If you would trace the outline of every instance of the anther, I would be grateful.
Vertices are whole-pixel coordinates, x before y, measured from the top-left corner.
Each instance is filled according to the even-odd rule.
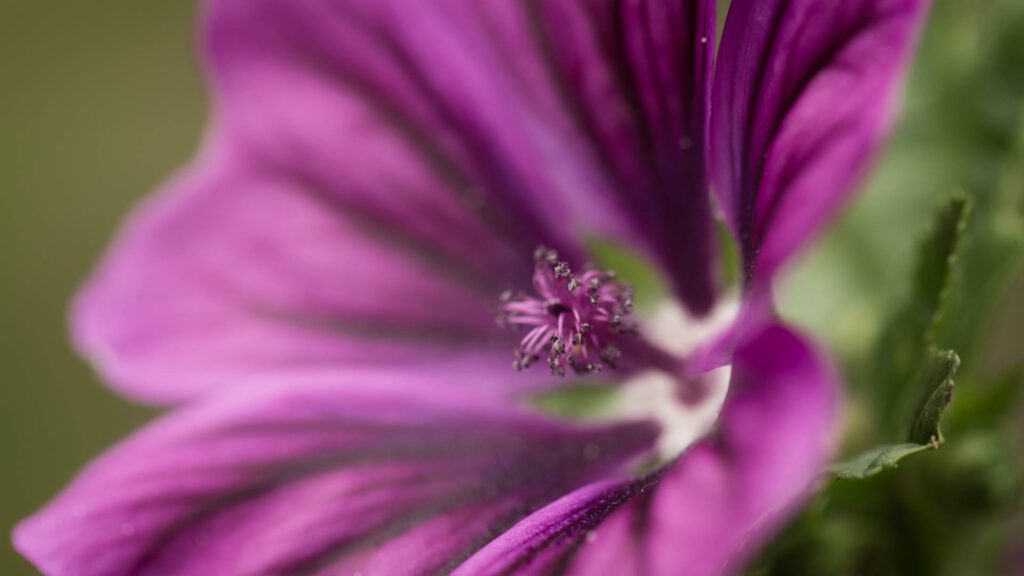
[[[556,252],[543,246],[540,246],[535,249],[534,256],[535,261],[539,264],[547,263],[552,265],[556,263],[558,256]]]
[[[574,274],[568,262],[561,261],[556,251],[541,246],[533,252],[536,263],[533,280],[536,295],[510,291],[503,292],[500,297],[499,324],[525,330],[513,365],[518,370],[525,369],[547,352],[551,374],[564,375],[567,367],[578,373],[592,373],[602,371],[606,366],[615,367],[621,354],[613,342],[622,335],[635,333],[635,329],[624,320],[632,308],[633,290],[618,280],[613,272],[599,270],[587,264],[579,275]]]
[[[560,356],[565,354],[566,348],[565,341],[559,338],[556,338],[552,345],[551,351],[553,356]]]

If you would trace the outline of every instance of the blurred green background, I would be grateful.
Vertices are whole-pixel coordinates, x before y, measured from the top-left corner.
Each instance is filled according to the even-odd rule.
[[[4,266],[0,270],[0,390],[0,528],[5,532],[58,491],[80,466],[155,412],[128,404],[107,391],[67,344],[65,317],[71,296],[93,266],[127,210],[189,157],[202,132],[205,104],[193,43],[195,8],[192,2],[143,3],[115,0],[81,3],[40,0],[6,4],[0,25],[0,252]],[[916,240],[923,234],[934,206],[956,189],[971,191],[977,198],[966,274],[986,282],[963,283],[957,324],[947,333],[978,382],[1020,361],[1024,347],[1024,281],[1014,282],[1021,192],[1024,187],[1024,103],[1024,4],[1018,0],[938,0],[909,89],[904,120],[865,192],[820,246],[804,257],[783,286],[783,310],[788,317],[820,335],[850,371],[863,364],[890,313],[904,297]],[[982,515],[980,522],[1011,526],[1019,498],[1015,492],[999,501],[996,515]],[[0,575],[33,573],[5,542],[0,549]],[[949,449],[919,457],[934,461],[957,454],[958,437],[950,434]],[[997,431],[1013,448],[1023,436],[1015,425]],[[920,473],[927,463],[904,467],[890,476]],[[1012,448],[998,454],[1012,458],[1018,451]],[[883,483],[873,490],[899,489]],[[1019,411],[1001,417],[1019,420]]]
[[[126,0],[83,2],[40,1],[5,2],[0,21],[0,229],[0,349],[3,359],[0,369],[0,527],[5,535],[0,550],[0,575],[33,574],[33,570],[13,553],[7,535],[14,523],[54,495],[79,467],[152,413],[130,405],[106,390],[88,367],[71,352],[66,333],[66,314],[70,298],[92,267],[129,207],[189,157],[202,132],[205,105],[192,42],[195,7],[192,2],[139,3]]]

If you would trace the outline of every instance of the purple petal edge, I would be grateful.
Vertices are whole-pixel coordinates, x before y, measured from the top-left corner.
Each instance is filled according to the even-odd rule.
[[[515,521],[555,498],[589,482],[625,477],[626,468],[649,449],[657,433],[655,426],[641,422],[602,427],[577,427],[545,419],[466,392],[422,382],[409,383],[407,378],[276,382],[251,388],[246,395],[227,394],[181,410],[143,429],[95,461],[57,498],[15,529],[14,546],[48,576],[129,576],[147,574],[310,574],[314,573],[431,574],[449,570]]]
[[[702,576],[737,570],[807,497],[831,453],[838,381],[831,366],[820,354],[787,328],[772,325],[742,344],[737,351],[731,387],[717,433],[691,447],[678,460],[653,475],[633,481],[596,483],[574,492],[524,520],[476,554],[456,572],[460,575],[589,573]]]
[[[710,163],[719,202],[740,242],[747,283],[765,283],[783,263],[842,207],[892,126],[899,88],[921,25],[930,5],[930,0],[735,0],[731,5],[720,48],[712,99]]]

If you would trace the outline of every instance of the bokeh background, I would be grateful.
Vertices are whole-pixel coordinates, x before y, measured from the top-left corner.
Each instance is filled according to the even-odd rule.
[[[0,575],[35,574],[12,550],[7,535],[15,522],[45,502],[82,465],[123,434],[149,418],[153,412],[130,405],[105,390],[88,366],[72,353],[66,333],[66,313],[75,288],[85,278],[130,206],[189,157],[201,134],[206,111],[193,45],[194,2],[134,2],[127,0],[64,2],[31,0],[4,3],[0,25],[0,261],[0,472],[0,527],[5,535],[0,546]]]
[[[130,207],[189,158],[201,135],[206,111],[200,71],[194,49],[194,2],[139,3],[126,0],[6,2],[0,22],[0,389],[0,527],[3,533],[55,494],[84,463],[156,412],[118,400],[71,350],[65,330],[68,304]],[[905,297],[917,239],[924,233],[935,205],[958,189],[976,197],[965,275],[976,280],[961,283],[956,320],[947,335],[964,360],[968,384],[1013,376],[1012,368],[1024,357],[1024,282],[1019,275],[1020,210],[1024,176],[1024,3],[1019,0],[938,0],[908,90],[904,117],[890,146],[853,207],[821,243],[795,266],[782,288],[784,314],[822,337],[853,377],[870,359],[887,318]],[[1016,511],[1020,500],[1021,412],[1014,394],[1007,395],[1004,410],[983,422],[966,422],[963,434],[948,433],[948,445],[869,483],[879,495],[908,488],[931,495],[913,483],[923,474],[943,474],[957,484],[959,469],[935,469],[935,462],[974,458],[994,482],[964,496],[973,505],[965,512],[947,502],[930,502],[941,520],[930,529],[966,521],[988,555],[964,565],[922,566],[918,560],[929,548],[951,544],[940,537],[909,556],[914,573],[996,574],[1005,550],[1018,540],[1024,553],[1024,525]],[[852,521],[822,532],[843,545],[822,562],[841,562],[842,555],[901,555],[869,542]],[[0,575],[34,574],[5,541],[0,546]],[[807,540],[776,552],[775,573],[787,562],[806,562]],[[858,394],[851,393],[851,430],[857,435]],[[932,538],[912,529],[901,532],[907,539]],[[982,513],[972,502],[985,499]]]

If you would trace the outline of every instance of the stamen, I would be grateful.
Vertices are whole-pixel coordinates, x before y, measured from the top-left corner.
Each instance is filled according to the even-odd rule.
[[[535,296],[507,291],[501,294],[498,323],[527,331],[515,352],[513,367],[517,370],[525,370],[547,353],[549,368],[554,375],[565,376],[567,367],[578,373],[600,372],[606,367],[615,368],[622,354],[615,342],[623,335],[636,335],[636,327],[626,319],[632,310],[633,290],[629,285],[618,280],[614,272],[599,270],[588,265],[580,275],[574,274],[568,263],[560,260],[556,251],[540,246],[534,254],[536,264],[533,279]]]

